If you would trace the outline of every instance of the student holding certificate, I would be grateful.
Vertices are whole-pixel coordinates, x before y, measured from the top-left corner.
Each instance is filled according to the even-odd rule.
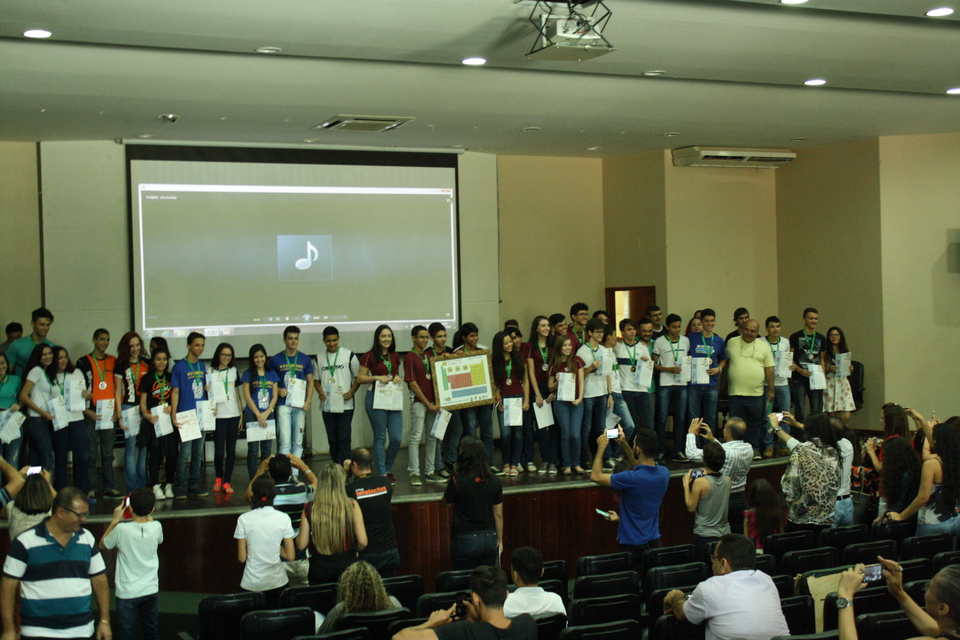
[[[69,407],[64,404],[68,424],[53,432],[55,467],[54,486],[58,491],[68,485],[67,474],[68,453],[73,452],[73,484],[85,493],[89,490],[89,449],[87,439],[87,432],[82,408]],[[60,346],[54,346],[52,350],[53,360],[47,369],[47,374],[52,383],[51,388],[51,400],[58,398],[66,398],[65,393],[68,384],[84,386],[84,375],[74,367],[65,348]]]
[[[19,396],[20,405],[27,407],[27,417],[23,427],[23,436],[28,446],[28,450],[26,463],[31,466],[41,466],[46,469],[54,469],[54,460],[52,438],[52,421],[54,416],[50,413],[48,403],[51,393],[52,382],[45,371],[53,361],[52,346],[41,344],[35,347],[29,358],[25,367],[26,377]]]
[[[0,411],[18,412],[20,408],[18,397],[22,380],[19,376],[14,375],[8,359],[5,354],[0,353]],[[22,426],[21,435],[14,439],[8,444],[2,445],[2,457],[6,460],[10,461],[12,465],[16,466],[22,437]]]
[[[644,368],[652,368],[652,342],[653,326],[649,318],[644,318],[637,323],[625,317],[620,323],[622,339],[614,345],[613,351],[618,363],[618,369],[623,397],[635,427],[652,429],[654,425],[653,398],[654,389],[651,370],[648,379],[644,378]],[[643,381],[648,386],[640,386]]]
[[[272,369],[278,374],[280,382],[276,417],[278,445],[278,453],[285,454],[289,453],[299,458],[303,453],[303,437],[306,415],[310,410],[314,378],[312,362],[310,358],[298,350],[300,331],[299,327],[290,325],[284,329],[283,338],[286,350],[277,354],[270,359]]]
[[[531,400],[539,407],[543,407],[545,403],[550,403],[554,400],[548,386],[548,375],[551,341],[551,325],[548,317],[540,315],[535,317],[532,323],[529,346],[529,353],[526,361],[532,396]],[[531,421],[535,440],[539,443],[541,460],[541,464],[538,470],[539,474],[557,473],[557,462],[559,438],[559,427],[555,424],[542,428],[536,423],[536,416],[531,416],[535,419]]]
[[[682,363],[690,353],[690,342],[688,338],[680,335],[681,329],[681,317],[676,314],[669,314],[664,322],[668,332],[655,340],[653,352],[655,370],[660,373],[656,404],[657,410],[655,426],[659,438],[660,456],[661,461],[666,456],[666,422],[672,405],[674,413],[674,434],[672,459],[680,461],[686,461],[683,444],[686,420],[687,400],[687,383],[681,381]]]
[[[205,337],[197,332],[191,332],[187,338],[188,353],[186,357],[175,364],[171,376],[171,384],[172,388],[171,403],[173,407],[172,424],[177,430],[181,428],[177,420],[177,413],[196,411],[197,401],[207,400],[206,369],[204,364],[200,359],[205,347]],[[175,482],[175,493],[178,500],[186,499],[188,490],[191,495],[203,497],[209,494],[200,487],[200,469],[203,453],[204,438],[200,437],[180,443],[177,458],[177,472]]]
[[[849,354],[844,334],[839,327],[833,326],[827,331],[827,345],[825,350],[820,354],[822,367],[825,373],[826,385],[823,396],[824,406],[824,412],[842,419],[846,425],[849,421],[850,413],[856,409],[848,378],[848,374],[853,372],[853,363],[845,363],[846,372],[838,371],[839,354]],[[848,355],[844,360],[850,360]]]
[[[255,344],[250,348],[249,355],[250,367],[241,377],[245,407],[243,421],[251,423],[256,422],[261,427],[268,427],[267,421],[271,418],[277,404],[280,376],[268,366],[266,350],[262,344]],[[258,441],[248,441],[247,452],[247,466],[250,477],[253,478],[262,461],[270,457],[272,450],[272,439],[268,438]]]
[[[115,422],[120,408],[115,406],[109,415],[100,415],[97,410],[99,402],[108,400],[115,401],[115,374],[116,358],[105,353],[110,344],[110,333],[104,328],[98,328],[93,335],[93,351],[77,361],[76,367],[84,374],[88,390],[92,393],[90,407],[84,411],[87,421],[87,428],[90,453],[91,491],[95,491],[99,480],[102,496],[110,498],[121,498],[121,493],[116,490],[113,467],[114,428],[97,428],[105,424]],[[96,462],[99,455],[99,474]]]
[[[587,342],[578,348],[576,355],[584,364],[583,421],[581,425],[580,440],[581,447],[580,460],[589,462],[591,437],[597,435],[604,427],[607,413],[613,409],[614,404],[611,376],[609,370],[605,371],[603,365],[605,350],[601,343],[606,325],[598,319],[592,318],[586,324]]]
[[[429,356],[430,352],[426,348],[429,338],[429,333],[426,327],[417,324],[411,331],[413,349],[405,356],[403,361],[404,379],[409,387],[410,409],[411,418],[408,445],[408,470],[411,486],[421,486],[422,482],[419,460],[419,446],[426,430],[426,443],[424,476],[431,476],[442,468],[440,449],[441,442],[430,434],[440,409],[435,400]]]
[[[548,388],[552,394],[556,391],[556,398],[553,402],[554,418],[560,429],[560,459],[564,475],[581,474],[584,470],[579,466],[580,450],[580,430],[583,419],[583,384],[584,380],[583,361],[574,355],[572,338],[566,335],[557,337],[554,343],[548,370]]]
[[[352,446],[352,423],[355,407],[354,397],[359,385],[355,378],[359,372],[359,362],[357,357],[351,350],[341,347],[339,343],[339,332],[336,327],[328,326],[323,330],[323,339],[326,349],[324,353],[318,356],[315,371],[314,385],[321,403],[322,416],[328,440],[332,460],[339,464],[350,458]]]
[[[493,442],[493,433],[491,405],[481,405],[462,409],[459,412],[465,435],[477,435],[484,444],[491,469],[496,473],[500,472],[493,464],[494,449]],[[479,344],[479,329],[473,322],[467,322],[460,326],[459,337],[463,342],[454,348],[454,353],[473,353],[487,348]],[[455,336],[454,344],[457,345],[457,337]]]
[[[139,388],[142,422],[137,445],[148,449],[148,474],[156,499],[161,500],[174,498],[173,483],[176,471],[179,437],[172,428],[172,388],[168,369],[170,357],[166,346],[158,346],[152,348],[149,372],[140,379]],[[160,485],[160,465],[165,461],[166,487]],[[164,422],[168,427],[167,433],[158,434],[158,425],[162,426]]]
[[[767,334],[765,338],[775,359],[774,380],[774,401],[771,412],[790,412],[791,402],[790,377],[797,367],[793,362],[793,353],[788,339],[781,336],[781,320],[776,316],[769,316],[765,322]],[[790,434],[789,425],[786,421],[781,421],[780,425],[786,432]],[[788,451],[783,446],[778,446],[780,455],[787,455]]]
[[[142,357],[142,340],[136,332],[132,331],[122,336],[118,345],[118,353],[114,372],[115,384],[115,406],[120,407],[118,414],[118,424],[125,436],[124,475],[128,495],[139,488],[147,485],[147,448],[138,445],[139,419],[133,424],[128,424],[125,417],[131,414],[130,410],[139,406],[139,382],[149,371],[149,365]]]
[[[235,465],[235,449],[239,433],[243,428],[244,422],[242,417],[243,399],[237,389],[238,381],[237,367],[233,366],[234,352],[232,345],[225,343],[220,343],[215,350],[209,375],[211,400],[216,401],[216,417],[214,462],[216,477],[213,488],[214,492],[222,491],[228,494],[235,492],[231,486],[232,473]]]
[[[402,380],[400,373],[400,361],[395,349],[394,333],[388,325],[379,325],[375,331],[372,348],[361,357],[357,381],[361,384],[370,384],[365,399],[365,408],[374,433],[373,453],[378,474],[388,477],[392,484],[396,484],[392,472],[393,465],[399,451],[402,438],[402,410],[374,409],[374,396],[377,383],[386,384],[399,384]],[[389,450],[384,449],[389,434]]]
[[[515,342],[511,335],[505,332],[498,332],[494,337],[492,347],[493,380],[497,390],[495,394],[496,405],[501,435],[501,445],[504,475],[517,477],[522,445],[522,412],[519,424],[511,424],[511,416],[507,415],[507,403],[521,401],[521,412],[529,411],[529,402],[530,384],[522,359],[515,349]]]

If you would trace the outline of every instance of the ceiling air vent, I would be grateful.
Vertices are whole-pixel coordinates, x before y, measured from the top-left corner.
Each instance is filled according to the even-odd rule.
[[[382,132],[394,129],[414,119],[414,117],[368,116],[346,115],[337,115],[320,124],[313,127],[313,129],[361,132]]]
[[[672,150],[674,165],[678,167],[717,167],[740,168],[773,168],[790,163],[796,159],[796,153],[783,149],[743,149],[693,146]]]

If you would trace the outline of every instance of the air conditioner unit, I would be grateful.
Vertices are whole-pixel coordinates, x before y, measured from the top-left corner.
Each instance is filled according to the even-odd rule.
[[[790,163],[796,159],[796,153],[783,149],[746,149],[692,146],[672,150],[674,166],[681,167],[717,167],[740,168],[774,168]]]

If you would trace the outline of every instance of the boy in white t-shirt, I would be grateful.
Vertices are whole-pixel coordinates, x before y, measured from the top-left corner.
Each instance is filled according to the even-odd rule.
[[[120,523],[128,502],[122,502],[114,511],[112,520],[99,543],[100,550],[118,548],[118,553],[115,584],[117,633],[118,639],[134,638],[136,634],[136,621],[139,614],[143,640],[160,640],[158,613],[159,591],[157,546],[163,542],[162,525],[151,517],[155,507],[156,497],[150,487],[142,487],[129,496],[129,507],[132,513],[132,521]]]
[[[660,442],[660,453],[661,459],[666,456],[666,423],[671,406],[674,412],[674,433],[672,458],[677,461],[686,461],[684,446],[686,428],[687,382],[680,382],[681,366],[690,351],[689,338],[680,335],[682,321],[678,314],[669,314],[666,319],[667,334],[658,338],[654,343],[653,356],[656,371],[660,374],[657,392],[657,409],[655,426]]]
[[[350,457],[352,442],[352,422],[355,408],[354,395],[360,386],[356,379],[359,369],[359,361],[356,355],[350,350],[340,346],[338,328],[328,325],[323,332],[323,339],[326,349],[316,357],[314,369],[314,385],[321,403],[321,412],[328,440],[332,461],[340,465]]]

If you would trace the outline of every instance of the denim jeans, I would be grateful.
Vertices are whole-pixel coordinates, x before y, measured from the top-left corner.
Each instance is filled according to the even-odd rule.
[[[759,451],[761,447],[761,441],[764,431],[770,431],[765,428],[764,410],[766,405],[766,398],[763,394],[759,396],[729,396],[729,408],[730,416],[743,419],[747,427],[746,441],[751,444],[755,451]]]
[[[620,417],[620,424],[629,443],[635,430],[635,424],[630,414],[628,406],[622,393],[613,392],[614,403],[612,413]],[[617,447],[608,447],[608,458],[619,455]]]
[[[608,395],[603,395],[584,399],[582,403],[584,408],[580,434],[580,466],[589,467],[592,463],[592,450],[595,445],[594,443],[604,427],[607,413],[607,401]]]
[[[395,548],[387,551],[369,553],[365,552],[360,552],[359,559],[370,563],[378,572],[382,578],[393,577],[397,574],[400,562],[399,550]]]
[[[461,411],[453,411],[443,439],[446,444],[446,451],[444,455],[444,460],[448,465],[452,465],[456,462],[459,452],[459,444],[463,434],[463,425],[461,417]]]
[[[247,449],[247,457],[246,461],[249,477],[253,478],[257,471],[262,461],[270,457],[272,453],[273,439],[248,442]]]
[[[199,482],[200,470],[204,448],[204,439],[202,432],[200,438],[187,442],[180,442],[177,463],[176,480],[174,484],[175,495],[185,495],[189,492],[200,492]]]
[[[236,445],[239,435],[239,429],[241,422],[241,417],[233,418],[217,419],[215,433],[214,466],[217,479],[221,478],[223,482],[228,484],[231,482],[232,474],[235,464],[235,453]]]
[[[623,391],[623,397],[631,414],[635,428],[639,427],[653,429],[655,424],[654,420],[653,401],[653,397],[648,392]]]
[[[549,431],[550,427],[539,429],[535,419],[534,405],[536,398],[535,392],[530,399],[530,410],[524,413],[523,436],[522,452],[520,461],[524,466],[528,463],[536,463],[534,441],[540,446],[541,463],[554,463],[555,453],[551,449],[552,441]],[[545,400],[549,395],[548,382],[537,382],[541,396]]]
[[[23,426],[21,424],[20,433],[21,435],[10,442],[1,446],[3,458],[9,462],[16,469],[22,468],[26,464],[19,464],[18,458],[22,442]]]
[[[23,437],[29,444],[27,464],[31,466],[40,466],[48,470],[54,469],[54,455],[52,439],[52,423],[41,417],[27,417],[23,425]]]
[[[88,447],[86,425],[83,419],[70,423],[64,428],[53,433],[53,441],[55,461],[55,475],[54,486],[58,491],[68,485],[67,468],[68,452],[73,451],[73,484],[85,494],[89,491],[88,474]]]
[[[481,406],[467,408],[460,411],[463,428],[465,435],[478,435],[484,444],[487,452],[489,466],[494,466],[493,426],[492,419],[492,405],[479,405]]]
[[[580,453],[580,431],[583,420],[584,407],[582,402],[575,406],[569,401],[554,400],[553,404],[554,418],[560,432],[560,466],[564,468],[578,466]]]
[[[139,614],[143,640],[160,640],[158,611],[159,605],[159,593],[151,595],[128,599],[116,597],[116,640],[133,640],[136,636],[136,621]]]
[[[942,533],[949,533],[955,537],[960,534],[960,515],[956,515],[945,521],[931,524],[917,524],[916,536],[921,536],[934,535]]]
[[[499,407],[495,409],[497,416],[500,429],[501,443],[501,453],[504,466],[508,465],[518,465],[520,461],[521,450],[522,446],[523,425],[513,426],[506,424],[505,417],[505,411],[501,411]],[[530,410],[526,412],[522,412],[522,417],[526,417]],[[504,401],[511,397],[503,397]],[[523,396],[511,396],[518,397],[522,400]]]
[[[789,384],[774,387],[774,398],[772,411],[777,412],[790,411],[791,399],[791,393]],[[769,432],[765,422],[761,441],[764,448],[771,447],[780,439],[776,435]],[[787,422],[781,421],[780,426],[786,433],[790,434],[790,428]],[[765,386],[764,391],[765,397],[769,387]]]
[[[673,451],[681,454],[684,450],[685,436],[688,426],[686,418],[687,398],[687,386],[662,386],[657,388],[657,404],[656,429],[660,442],[660,454],[665,456],[667,452],[666,443],[666,424],[671,406],[674,412],[673,423],[673,430],[674,438]]]
[[[483,565],[496,566],[498,551],[497,536],[494,530],[464,533],[460,533],[451,539],[451,561],[453,570],[460,570],[471,569]]]
[[[124,478],[126,486],[126,493],[129,494],[141,487],[146,486],[147,482],[147,453],[146,448],[137,447],[137,436],[126,436],[130,431],[124,431]],[[121,408],[125,411],[136,405],[123,404]],[[76,452],[73,459],[76,460]]]
[[[797,421],[802,423],[806,415],[804,403],[805,399],[809,399],[810,413],[821,412],[823,409],[823,390],[809,390],[809,379],[799,380],[791,379],[789,385],[791,396],[795,407],[793,414]]]
[[[413,475],[420,475],[419,452],[420,441],[426,441],[425,459],[423,474],[428,475],[442,468],[440,453],[442,441],[438,441],[431,433],[437,414],[427,409],[426,405],[420,402],[411,402],[411,423],[408,442],[408,474]]]
[[[103,480],[100,484],[100,491],[105,492],[113,490],[115,485],[113,465],[114,461],[113,451],[114,439],[114,428],[100,430],[96,430],[96,422],[88,419],[86,423],[89,446],[89,481],[91,489],[96,489],[98,485],[98,480]],[[99,456],[99,473],[97,464]]]
[[[278,446],[278,453],[283,454],[291,453],[298,457],[302,457],[303,451],[303,436],[305,425],[305,413],[303,409],[284,405],[276,406],[276,418]]]
[[[322,412],[322,416],[328,441],[332,461],[338,464],[342,464],[344,460],[350,459],[352,446],[352,422],[354,413],[354,409],[345,409],[343,413],[336,413]]]
[[[837,501],[835,506],[834,521],[833,526],[836,527],[854,525],[854,509],[852,499],[850,496]]]
[[[687,403],[686,422],[688,423],[696,418],[702,418],[711,428],[715,435],[719,438],[717,427],[718,386],[712,386],[690,385],[687,390]],[[703,446],[698,437],[698,446]]]
[[[365,398],[365,407],[374,435],[373,453],[378,475],[385,476],[391,472],[395,460],[399,451],[402,438],[402,411],[391,411],[373,408],[374,394],[368,391]],[[385,452],[385,444],[389,433],[389,447]]]

